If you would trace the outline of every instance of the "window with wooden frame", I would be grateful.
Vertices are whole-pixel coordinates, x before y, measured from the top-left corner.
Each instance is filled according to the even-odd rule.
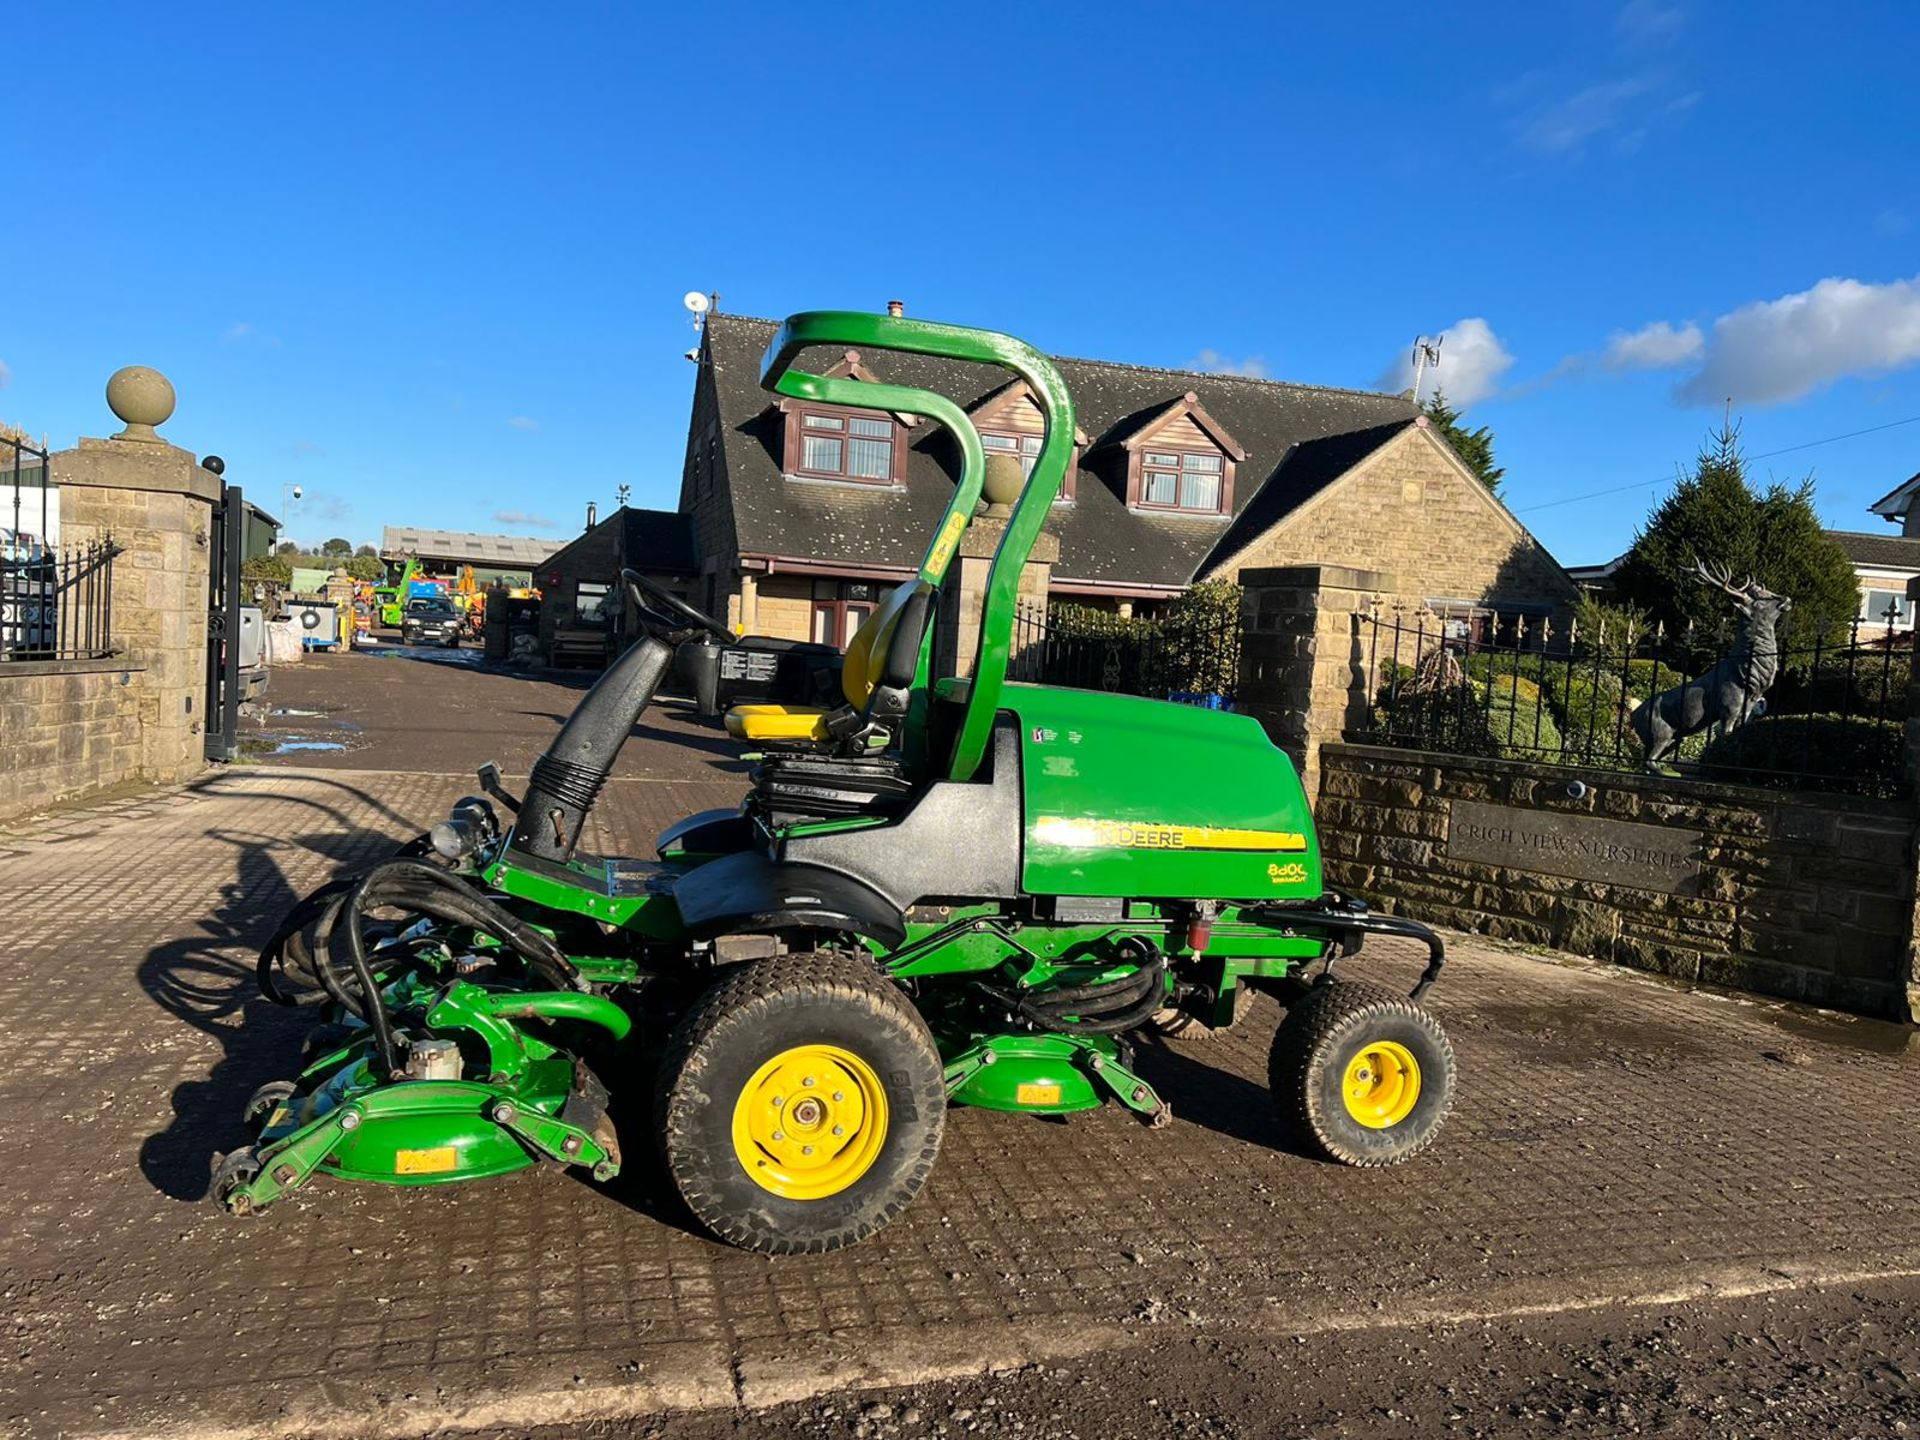
[[[1015,380],[984,398],[972,408],[971,417],[988,456],[998,453],[1020,459],[1024,475],[1030,476],[1043,443],[1044,418],[1025,381]],[[1080,454],[1087,442],[1086,434],[1076,426],[1073,447],[1054,504],[1073,502]]]
[[[1139,504],[1145,507],[1173,509],[1212,514],[1220,514],[1226,461],[1219,452],[1165,451],[1142,451]]]
[[[906,428],[890,415],[832,407],[793,405],[787,412],[783,471],[790,475],[871,485],[904,484]]]

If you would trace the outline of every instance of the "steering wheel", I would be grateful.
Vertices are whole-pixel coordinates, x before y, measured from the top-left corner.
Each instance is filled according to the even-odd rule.
[[[619,574],[633,592],[644,625],[661,639],[671,639],[687,628],[708,631],[724,645],[735,644],[738,638],[730,628],[711,616],[694,608],[681,598],[649,578],[629,568],[623,568]],[[667,623],[676,619],[685,622],[684,626]]]

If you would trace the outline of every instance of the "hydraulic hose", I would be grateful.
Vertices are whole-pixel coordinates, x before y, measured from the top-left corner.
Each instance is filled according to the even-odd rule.
[[[451,873],[413,858],[395,858],[374,867],[362,876],[331,882],[297,904],[261,953],[256,973],[264,997],[283,1005],[314,1003],[319,997],[300,996],[283,988],[277,976],[285,969],[310,982],[370,1027],[382,1068],[389,1077],[401,1070],[401,1059],[368,946],[366,919],[370,911],[389,906],[491,935],[521,958],[530,972],[549,988],[589,999],[578,970],[551,939]],[[336,941],[343,939],[351,984],[344,982],[334,953]]]
[[[1165,982],[1166,960],[1156,949],[1134,972],[1110,981],[1017,995],[983,983],[978,987],[1005,1006],[1016,1016],[1041,1029],[1064,1034],[1121,1034],[1139,1027],[1166,1004]]]

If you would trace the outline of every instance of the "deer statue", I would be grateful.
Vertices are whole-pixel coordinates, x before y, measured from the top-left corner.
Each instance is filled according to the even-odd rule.
[[[1721,737],[1764,711],[1764,699],[1780,668],[1776,624],[1791,607],[1791,599],[1772,592],[1751,577],[1733,585],[1725,568],[1714,568],[1695,557],[1695,569],[1699,577],[1732,597],[1739,617],[1732,649],[1699,677],[1666,690],[1637,706],[1630,716],[1632,727],[1644,746],[1648,767],[1653,770],[1685,738],[1713,725]]]

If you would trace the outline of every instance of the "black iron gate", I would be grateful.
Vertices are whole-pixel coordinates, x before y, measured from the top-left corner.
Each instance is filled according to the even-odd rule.
[[[209,531],[209,599],[205,706],[205,755],[209,760],[230,761],[238,749],[238,709],[241,697],[242,565],[245,557],[247,525],[246,510],[240,486],[223,485],[220,501],[214,506]],[[223,469],[217,457],[208,457],[204,467],[218,475]]]

